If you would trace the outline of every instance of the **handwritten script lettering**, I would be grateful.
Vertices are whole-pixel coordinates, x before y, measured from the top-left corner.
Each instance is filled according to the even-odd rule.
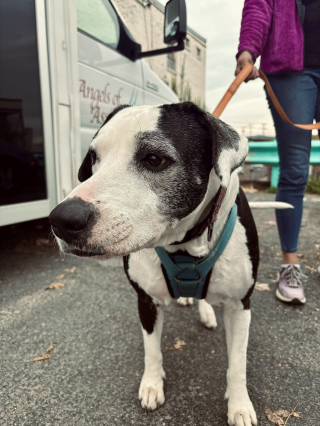
[[[121,101],[121,93],[123,89],[122,87],[118,88],[116,92],[112,94],[110,83],[106,84],[103,90],[96,89],[93,87],[87,86],[86,80],[80,79],[80,87],[79,92],[82,97],[91,101],[90,104],[91,123],[95,123],[100,124],[104,122],[108,114],[102,111],[101,108],[104,105],[109,105],[113,107],[120,105]]]

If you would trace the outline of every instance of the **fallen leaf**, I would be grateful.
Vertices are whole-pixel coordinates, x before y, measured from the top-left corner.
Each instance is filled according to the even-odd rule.
[[[256,193],[259,191],[256,189],[251,185],[250,187],[242,187],[243,191],[246,193]]]
[[[258,281],[255,285],[254,289],[260,291],[270,291],[270,287],[268,283],[258,283]]]
[[[276,225],[276,222],[274,221],[269,221],[265,222],[266,225],[270,225],[271,226]]]
[[[300,417],[301,412],[295,412],[295,410],[298,404],[298,401],[297,403],[293,410],[290,412],[287,410],[278,410],[274,412],[270,409],[268,407],[265,411],[265,414],[268,419],[269,420],[273,423],[279,426],[286,426],[288,421],[291,416],[298,417]],[[282,418],[286,418],[285,423]]]
[[[50,284],[47,288],[46,286],[46,290],[51,290],[60,288],[65,286],[65,284],[63,283],[54,283]]]
[[[315,248],[320,248],[320,245],[319,244],[315,244]]]
[[[290,414],[291,413],[285,410],[279,410],[275,412],[274,412],[270,409],[268,407],[265,411],[266,416],[268,419],[270,421],[278,426],[283,426],[284,424],[282,417],[288,417]]]
[[[65,272],[72,273],[74,273],[76,269],[76,268],[74,265],[73,267],[69,269],[65,269]]]
[[[41,356],[37,357],[36,357],[30,362],[40,361],[51,358],[52,356],[52,351],[53,347],[52,345],[48,347],[45,354]]]
[[[281,256],[282,254],[282,252],[277,252],[276,254],[277,256]]]
[[[65,274],[61,274],[57,276],[56,275],[56,279],[60,279],[64,278]]]
[[[288,417],[290,414],[291,413],[287,410],[278,410],[275,412],[274,413],[281,417]]]
[[[36,245],[39,246],[46,246],[50,245],[50,240],[48,239],[43,238],[39,238],[37,239],[36,240]]]
[[[177,350],[181,350],[183,349],[181,348],[187,344],[183,341],[179,339],[179,337],[175,338],[176,343],[175,343],[174,347],[164,349],[163,353],[170,351]]]
[[[301,253],[296,255],[298,256],[296,257],[300,258],[304,258],[304,254]]]
[[[176,340],[176,342],[174,346],[175,349],[177,350],[181,350],[183,345],[184,347],[186,344],[186,343],[178,338],[174,339]]]
[[[310,270],[310,271],[314,271],[314,268],[308,265],[306,265],[306,268]]]

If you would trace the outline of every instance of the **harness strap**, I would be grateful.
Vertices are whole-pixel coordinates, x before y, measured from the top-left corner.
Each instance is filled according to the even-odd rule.
[[[183,244],[201,236],[208,227],[208,241],[211,241],[213,226],[217,218],[217,216],[226,193],[226,188],[220,186],[220,187],[215,196],[212,202],[211,208],[208,214],[203,221],[202,221],[189,230],[187,232],[182,240],[171,243],[170,245],[178,245]]]
[[[168,254],[163,247],[156,247],[155,249],[165,269],[168,276],[167,284],[170,292],[177,299],[180,297],[193,297],[198,299],[202,299],[206,297],[203,290],[205,285],[207,275],[212,269],[227,245],[233,232],[237,217],[237,204],[235,203],[230,211],[220,236],[214,247],[206,257],[202,258],[198,258],[185,254],[182,255]]]

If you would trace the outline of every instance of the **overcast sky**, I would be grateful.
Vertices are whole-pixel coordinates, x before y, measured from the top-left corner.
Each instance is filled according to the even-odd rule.
[[[235,57],[237,51],[243,4],[244,0],[186,0],[187,8],[187,20],[190,27],[207,39],[206,104],[209,110],[213,111],[234,78],[234,74],[236,62]],[[221,119],[232,125],[239,131],[246,125],[246,135],[251,135],[247,126],[252,125],[251,134],[262,134],[262,123],[266,123],[266,134],[274,135],[273,122],[267,104],[262,80],[259,79],[248,83],[243,83],[223,113]],[[165,0],[161,3],[166,4]]]

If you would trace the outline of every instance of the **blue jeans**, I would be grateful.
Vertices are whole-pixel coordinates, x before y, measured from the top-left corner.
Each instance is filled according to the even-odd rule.
[[[296,252],[298,247],[298,240],[303,210],[303,199],[306,184],[308,180],[311,143],[311,131],[306,131],[284,123],[275,109],[268,96],[267,97],[275,125],[280,165],[280,173],[277,191],[276,200],[287,202],[293,205],[295,209],[276,210],[277,224],[281,243],[282,251],[290,253]],[[314,118],[320,122],[320,68],[306,68],[303,72],[274,75],[267,75],[275,94],[291,122],[301,124],[312,123]]]

